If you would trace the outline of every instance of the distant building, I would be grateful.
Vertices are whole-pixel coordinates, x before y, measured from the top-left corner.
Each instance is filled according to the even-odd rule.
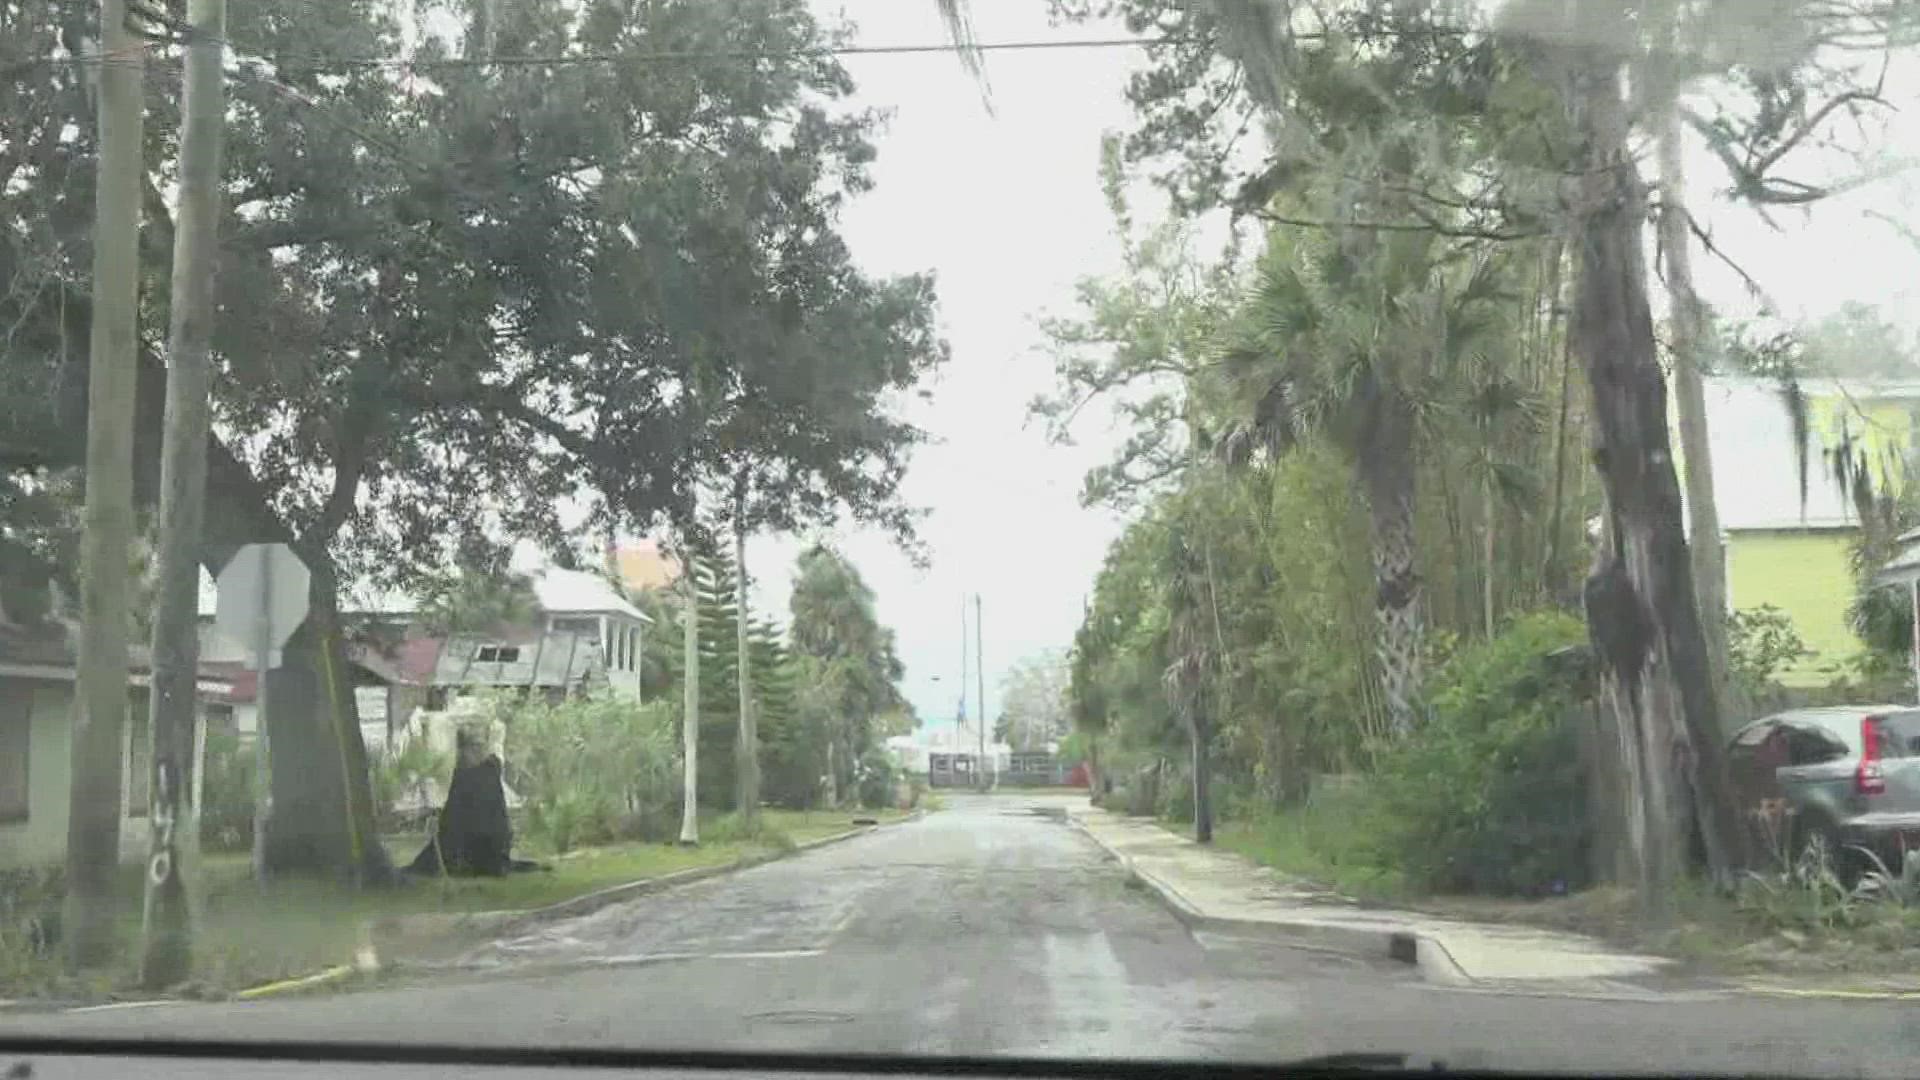
[[[981,761],[977,729],[951,724],[925,725],[909,734],[889,738],[887,748],[900,766],[910,772],[928,776],[933,786],[967,786],[972,784],[976,762]],[[989,778],[1008,771],[1013,751],[1006,743],[991,742],[986,747],[985,770]]]

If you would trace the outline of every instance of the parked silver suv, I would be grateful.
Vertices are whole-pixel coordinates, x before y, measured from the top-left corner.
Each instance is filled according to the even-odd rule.
[[[1760,843],[1802,864],[1810,860],[1831,867],[1850,883],[1872,865],[1857,849],[1871,850],[1892,870],[1898,872],[1906,851],[1920,847],[1920,708],[1884,705],[1800,709],[1776,714],[1741,728],[1730,740],[1728,763],[1736,795]]]

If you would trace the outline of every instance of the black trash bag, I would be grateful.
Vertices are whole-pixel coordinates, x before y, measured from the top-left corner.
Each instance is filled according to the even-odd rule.
[[[479,762],[455,767],[444,808],[437,821],[438,850],[431,840],[408,867],[408,872],[436,877],[443,871],[454,876],[502,876],[517,868],[511,856],[512,831],[504,796],[501,760],[491,754]]]

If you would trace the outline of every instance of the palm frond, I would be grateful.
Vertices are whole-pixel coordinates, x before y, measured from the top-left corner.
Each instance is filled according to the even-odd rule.
[[[1495,461],[1488,464],[1488,474],[1494,489],[1508,505],[1522,509],[1537,502],[1540,497],[1541,485],[1539,481],[1527,467],[1519,463]]]

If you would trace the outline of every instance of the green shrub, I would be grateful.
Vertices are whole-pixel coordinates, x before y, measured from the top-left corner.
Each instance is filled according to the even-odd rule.
[[[892,806],[895,800],[896,772],[894,762],[885,751],[876,748],[870,750],[860,758],[856,771],[856,791],[861,806],[868,809],[880,809]]]
[[[63,867],[57,864],[0,871],[0,985],[17,992],[38,993],[59,976],[61,906],[65,892]]]
[[[1578,674],[1551,662],[1549,654],[1586,641],[1582,623],[1560,612],[1523,616],[1492,641],[1463,648],[1431,684],[1432,718],[1408,740],[1383,752],[1372,798],[1384,853],[1418,889],[1535,895],[1570,890],[1587,882],[1590,829],[1586,820],[1585,787],[1574,731],[1565,719],[1582,700]]]
[[[202,761],[205,772],[201,796],[200,835],[203,849],[211,851],[243,851],[251,848],[255,807],[254,781],[257,759],[251,745],[243,745],[235,734],[208,732]]]
[[[617,838],[666,839],[678,828],[679,779],[677,724],[672,705],[665,703],[640,704],[605,693],[550,704],[538,701],[495,703],[506,726],[507,760],[515,789],[526,801],[525,814],[529,832],[557,851]]]

